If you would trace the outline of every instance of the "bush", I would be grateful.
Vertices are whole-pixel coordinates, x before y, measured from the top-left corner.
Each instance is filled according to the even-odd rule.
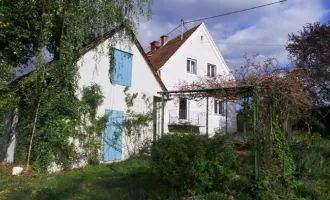
[[[138,151],[138,155],[143,157],[147,157],[151,156],[151,151],[153,143],[152,139],[146,138],[148,139],[143,140],[143,141]]]
[[[200,133],[199,128],[199,127],[188,122],[184,122],[184,123],[181,122],[177,124],[170,124],[168,125],[169,131],[169,132],[174,133]]]
[[[326,188],[326,186],[318,183],[312,183],[300,181],[296,181],[293,185],[293,189],[297,197],[307,199],[320,200],[329,199],[330,197],[325,188]]]
[[[202,200],[226,200],[231,198],[227,197],[229,196],[223,193],[213,192],[211,193],[209,193],[200,197],[199,199]]]
[[[173,134],[164,135],[161,139],[158,140],[152,150],[152,166],[156,174],[166,186],[182,194],[189,194],[193,195],[202,193],[213,190],[218,191],[225,191],[225,185],[230,184],[235,175],[235,171],[237,159],[232,148],[232,146],[225,137],[221,136],[213,138],[207,138],[206,136],[192,133],[186,134],[175,133]]]

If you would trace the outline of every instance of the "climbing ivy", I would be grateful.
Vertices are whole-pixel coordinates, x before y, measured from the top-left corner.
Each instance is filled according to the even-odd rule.
[[[104,103],[104,97],[102,93],[101,86],[95,83],[94,83],[89,86],[83,88],[82,95],[82,100],[87,108],[88,112],[85,113],[84,118],[84,130],[81,131],[86,133],[81,135],[84,137],[79,140],[82,142],[82,146],[84,154],[89,164],[97,164],[100,159],[100,153],[99,151],[101,147],[102,135],[103,134],[107,119],[106,115],[100,116],[102,117],[97,117],[97,110],[100,105]]]
[[[128,153],[130,155],[136,154],[141,147],[143,139],[148,139],[147,137],[149,136],[151,140],[150,130],[146,130],[144,129],[150,127],[155,115],[155,111],[152,107],[153,103],[150,99],[146,94],[142,94],[140,98],[142,104],[143,111],[136,110],[137,107],[135,103],[139,95],[138,93],[129,93],[129,89],[127,86],[124,90],[125,98],[127,109],[125,113],[125,117],[121,127],[122,132],[124,132],[127,139],[128,144],[126,144]]]

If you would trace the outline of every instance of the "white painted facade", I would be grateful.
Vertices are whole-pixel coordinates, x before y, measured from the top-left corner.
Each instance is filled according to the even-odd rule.
[[[204,23],[202,23],[186,41],[160,69],[160,76],[168,91],[177,90],[176,87],[180,82],[185,81],[190,83],[199,79],[199,77],[203,77],[207,76],[207,65],[211,64],[216,66],[216,73],[233,78],[233,77],[223,58],[213,40]],[[209,132],[210,134],[214,133],[216,129],[225,130],[225,122],[226,120],[225,115],[217,115],[214,111],[214,103],[213,99],[209,99]],[[236,118],[235,103],[228,103],[228,113],[227,117],[228,125],[228,132],[232,133],[236,132]],[[192,100],[188,100],[188,114],[199,112],[206,114],[206,100],[198,102]],[[167,102],[165,116],[165,132],[168,132],[168,127],[170,115],[169,111],[179,109],[179,104],[177,98],[172,101]],[[187,72],[187,59],[193,59],[197,61],[197,74],[194,74]],[[206,130],[205,126],[201,126],[200,130],[203,134]]]
[[[117,49],[132,54],[132,66],[131,87],[129,87],[129,94],[137,93],[139,94],[134,103],[133,110],[137,112],[145,112],[150,109],[142,98],[141,98],[144,93],[152,102],[154,96],[159,97],[158,92],[163,91],[161,84],[157,80],[151,65],[149,67],[147,57],[141,53],[136,43],[131,42],[130,40],[124,37],[120,39],[118,33],[114,36],[107,39],[93,49],[83,55],[78,62],[79,71],[78,90],[76,94],[78,98],[82,98],[82,90],[84,86],[89,86],[93,83],[97,83],[101,86],[104,97],[104,101],[97,111],[97,116],[100,117],[104,115],[106,110],[112,110],[121,111],[125,114],[127,107],[125,101],[125,96],[124,92],[125,86],[114,84],[110,82],[109,74],[110,60],[107,47],[110,43]],[[122,133],[122,159],[127,159],[133,151],[136,151],[140,144],[146,139],[152,139],[153,135],[153,125],[151,122],[150,126],[143,129],[143,133],[139,139],[139,145],[132,141]],[[3,160],[9,162],[13,162],[14,158],[15,138],[14,133],[5,148],[0,150],[7,151],[2,154],[6,154]],[[74,165],[73,168],[82,167],[88,163],[84,159]],[[52,172],[61,170],[61,166],[54,165],[49,167],[49,171]],[[78,141],[72,140],[77,148],[77,151],[81,151],[81,149]],[[157,124],[157,130],[160,126],[159,113],[158,113]],[[103,147],[99,150],[102,155]],[[156,111],[160,112],[160,108]]]
[[[104,97],[104,102],[98,109],[97,115],[102,117],[105,113],[105,110],[114,110],[126,112],[127,108],[125,101],[125,96],[124,92],[125,86],[118,85],[110,83],[109,74],[110,59],[108,55],[108,50],[107,46],[110,41],[113,44],[111,37],[94,49],[88,52],[78,61],[80,78],[78,83],[79,87],[78,96],[81,97],[81,92],[84,86],[88,86],[93,83],[97,83],[101,86]],[[129,89],[129,93],[137,93],[139,94],[134,104],[133,110],[137,112],[144,112],[151,108],[140,98],[144,93],[152,101],[154,96],[160,96],[156,93],[163,90],[158,81],[157,81],[153,72],[148,65],[147,61],[141,53],[136,45],[128,40],[124,39],[114,45],[116,49],[130,53],[133,55],[132,62],[132,73],[131,86]],[[136,148],[129,139],[125,137],[125,133],[123,133],[122,142],[122,158],[126,159],[132,151],[137,150],[133,148]],[[153,133],[152,124],[144,130],[140,140],[141,142],[147,138],[152,139]],[[105,51],[103,53],[96,58],[97,52],[101,51]]]

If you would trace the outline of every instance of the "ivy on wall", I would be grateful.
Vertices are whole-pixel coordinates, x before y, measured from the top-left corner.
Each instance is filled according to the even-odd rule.
[[[15,6],[9,1],[5,0],[0,9],[0,16],[4,16],[0,21],[0,26],[4,31],[0,39],[6,41],[5,48],[1,48],[0,56],[1,60],[0,85],[1,94],[0,105],[1,113],[5,113],[9,107],[17,108],[18,123],[16,129],[17,147],[15,151],[15,163],[27,163],[27,169],[31,162],[37,171],[46,171],[53,162],[67,169],[83,157],[82,153],[75,151],[75,145],[76,141],[85,148],[96,149],[95,145],[83,145],[87,141],[92,144],[92,140],[98,141],[97,137],[104,124],[105,117],[96,118],[95,106],[100,102],[92,102],[88,99],[79,100],[75,94],[78,90],[79,70],[78,62],[89,43],[106,33],[119,27],[122,28],[114,39],[106,45],[110,53],[115,43],[128,40],[132,42],[133,36],[127,33],[135,32],[138,25],[137,19],[141,16],[149,18],[151,13],[151,0],[138,0],[102,1],[97,3],[93,1],[43,0],[30,1],[26,0],[19,0]],[[23,66],[29,62],[34,66],[34,72],[17,81],[11,82],[15,76],[15,67],[19,65]],[[99,58],[104,52],[101,47],[93,49],[96,55],[95,60],[96,66]],[[95,85],[91,89],[84,92],[98,92]],[[88,151],[87,155],[94,155],[96,152]],[[113,68],[110,63],[109,74]],[[8,38],[15,38],[15,40],[8,40]]]

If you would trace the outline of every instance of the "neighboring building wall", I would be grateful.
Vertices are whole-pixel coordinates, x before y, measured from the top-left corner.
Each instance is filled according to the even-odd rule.
[[[14,155],[16,143],[15,133],[15,129],[17,122],[17,110],[13,111],[8,111],[5,115],[4,120],[5,118],[4,124],[5,128],[3,133],[0,137],[0,162],[3,161],[10,163],[14,163]]]
[[[81,98],[81,91],[84,86],[90,86],[93,82],[98,84],[102,87],[102,91],[105,98],[103,104],[98,109],[97,116],[103,116],[106,110],[113,110],[126,112],[127,108],[125,101],[125,96],[124,92],[125,86],[115,85],[110,82],[109,75],[109,63],[110,63],[107,46],[109,42],[114,42],[109,39],[101,44],[97,48],[86,53],[79,62],[80,67],[79,72],[80,76],[79,85],[79,95]],[[146,111],[148,109],[144,101],[140,98],[142,94],[146,94],[152,101],[154,96],[157,96],[157,92],[162,91],[162,89],[147,64],[144,58],[135,44],[131,44],[127,39],[115,45],[115,48],[133,54],[132,67],[132,74],[131,85],[129,93],[140,93],[134,104],[134,110],[140,112]],[[129,156],[129,152],[135,148],[123,132],[122,158],[125,159]],[[145,131],[141,138],[141,140],[148,138],[152,139],[152,123]],[[96,51],[100,51],[103,48],[104,54],[96,58]]]
[[[202,24],[187,40],[180,48],[167,62],[161,69],[161,78],[168,90],[177,90],[176,87],[180,82],[185,81],[190,83],[199,79],[199,77],[205,77],[207,74],[207,63],[216,65],[217,69],[217,74],[226,75],[232,77],[223,59],[218,55],[216,47],[204,24]],[[214,115],[214,110],[213,108],[214,104],[212,99],[210,99],[209,108],[209,133],[213,133],[217,129],[225,126],[225,116]],[[236,132],[236,119],[235,104],[229,104],[228,117],[228,130],[231,132]],[[188,107],[188,111],[206,112],[206,100],[198,102],[189,99]],[[169,120],[169,110],[178,109],[178,103],[171,101],[167,103],[167,107],[165,115],[165,132],[167,131],[167,127]],[[197,60],[197,74],[191,74],[187,72],[187,58],[189,58]],[[202,133],[206,131],[205,126],[199,129]]]

